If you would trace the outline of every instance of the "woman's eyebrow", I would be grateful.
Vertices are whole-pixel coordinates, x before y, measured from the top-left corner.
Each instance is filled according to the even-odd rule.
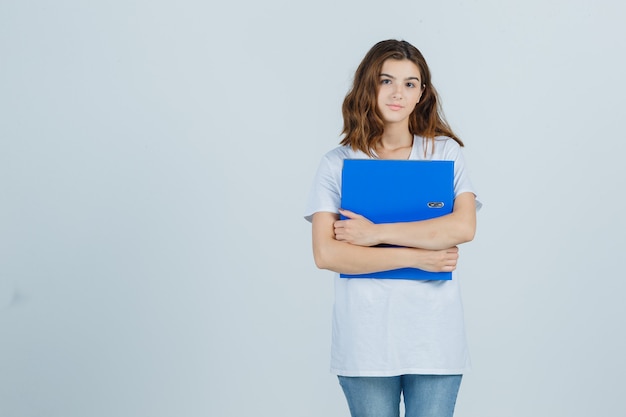
[[[385,73],[382,73],[380,74],[381,78],[383,76],[388,77],[392,79],[396,79],[397,78],[393,76]],[[418,77],[408,77],[404,80],[415,80],[420,81]]]

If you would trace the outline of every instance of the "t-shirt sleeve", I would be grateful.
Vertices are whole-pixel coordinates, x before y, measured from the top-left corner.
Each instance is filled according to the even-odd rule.
[[[448,142],[450,145],[446,151],[445,159],[454,160],[454,193],[455,197],[466,192],[472,192],[476,197],[476,210],[478,211],[482,206],[482,202],[479,200],[478,195],[469,177],[461,147],[456,142],[449,140]]]
[[[309,194],[305,209],[304,218],[310,222],[314,213],[319,212],[325,212],[338,213],[341,201],[340,189],[341,191],[341,170],[342,160],[327,154],[322,158],[314,178]]]

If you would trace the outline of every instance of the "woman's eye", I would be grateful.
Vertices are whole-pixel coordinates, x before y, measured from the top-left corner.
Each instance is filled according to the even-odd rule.
[[[407,83],[406,85],[408,86],[406,87],[413,88],[415,87],[415,84],[413,83]]]
[[[382,79],[381,82],[381,84],[391,84],[391,80],[389,79]]]

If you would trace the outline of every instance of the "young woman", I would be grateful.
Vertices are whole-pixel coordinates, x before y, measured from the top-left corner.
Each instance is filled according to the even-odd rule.
[[[404,41],[388,40],[377,43],[366,55],[356,71],[353,87],[343,102],[344,136],[340,146],[328,152],[320,163],[306,208],[305,218],[312,222],[313,252],[316,265],[320,268],[348,274],[368,273],[413,266],[430,272],[453,271],[453,279],[446,281],[425,281],[390,279],[336,278],[331,357],[331,371],[337,374],[353,417],[397,417],[402,393],[407,417],[452,417],[462,375],[469,366],[458,277],[455,271],[458,257],[457,245],[473,240],[476,224],[476,212],[480,204],[476,199],[474,189],[467,175],[461,150],[462,142],[452,131],[444,119],[425,59],[415,47]],[[360,214],[340,209],[342,160],[366,158],[454,160],[454,206],[451,214],[429,220],[404,223],[374,224]],[[394,247],[376,247],[384,243]],[[347,218],[341,221],[338,214],[342,214]]]

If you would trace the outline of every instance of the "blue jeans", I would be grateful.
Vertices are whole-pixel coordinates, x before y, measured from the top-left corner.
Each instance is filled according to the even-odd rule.
[[[404,398],[405,412],[405,417],[453,417],[457,395],[463,375],[402,375],[391,377],[349,377],[339,376],[339,381],[347,400],[350,411],[352,417],[400,417],[400,398],[402,393]]]

